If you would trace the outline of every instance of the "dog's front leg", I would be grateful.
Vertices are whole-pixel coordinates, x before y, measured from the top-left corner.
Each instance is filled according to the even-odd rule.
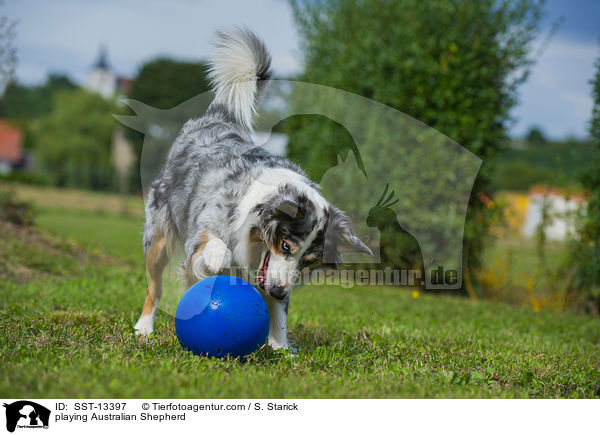
[[[232,253],[223,241],[216,237],[211,237],[203,235],[199,243],[194,244],[195,248],[188,254],[188,260],[193,276],[199,280],[211,275],[218,274],[221,270],[231,267]]]
[[[277,300],[267,295],[266,300],[270,316],[270,327],[268,339],[268,344],[274,349],[288,349],[287,332],[287,315],[289,302],[289,298],[282,300]]]

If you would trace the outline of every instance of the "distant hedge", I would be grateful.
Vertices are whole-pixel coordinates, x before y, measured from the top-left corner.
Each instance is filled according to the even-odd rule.
[[[560,187],[582,189],[581,176],[590,166],[590,157],[593,153],[594,146],[591,140],[583,141],[571,140],[562,142],[549,142],[541,144],[530,143],[523,149],[506,149],[499,155],[492,174],[491,181],[494,187],[499,190],[515,190],[526,191],[532,186],[542,184]]]

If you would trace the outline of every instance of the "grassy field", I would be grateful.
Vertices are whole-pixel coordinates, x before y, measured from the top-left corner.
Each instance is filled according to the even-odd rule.
[[[246,361],[199,358],[183,350],[177,342],[172,317],[160,311],[155,332],[148,341],[134,336],[132,326],[141,308],[146,285],[140,246],[142,218],[136,213],[125,218],[105,209],[101,214],[91,208],[48,204],[38,206],[37,228],[34,232],[3,226],[0,248],[0,266],[4,272],[0,286],[0,397],[223,397],[389,398],[428,397],[474,398],[479,397],[600,397],[600,320],[575,314],[515,308],[502,303],[470,301],[462,298],[438,297],[385,287],[359,287],[351,289],[310,286],[294,291],[289,318],[290,336],[300,349],[295,357],[265,347]]]

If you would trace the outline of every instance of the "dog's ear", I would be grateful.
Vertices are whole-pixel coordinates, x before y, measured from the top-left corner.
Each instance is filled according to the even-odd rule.
[[[305,218],[309,204],[309,200],[304,193],[297,193],[293,191],[284,191],[281,196],[275,211],[278,215],[278,217],[284,220],[290,220],[301,221]]]
[[[272,242],[277,223],[277,220],[273,219],[276,207],[272,201],[268,201],[257,204],[252,210],[257,213],[259,218],[258,224],[254,230],[254,238],[259,238],[268,243]]]
[[[268,243],[272,243],[277,229],[281,222],[297,220],[303,216],[301,206],[293,199],[274,196],[262,203],[256,205],[253,210],[258,213],[259,217],[258,230],[263,240]]]
[[[325,244],[324,261],[328,263],[337,263],[341,262],[340,248],[346,248],[347,252],[358,253],[365,253],[373,256],[371,249],[359,239],[354,230],[351,220],[345,213],[334,207],[330,207],[328,210],[327,230]]]
[[[284,199],[275,207],[274,214],[277,217],[282,217],[284,216],[293,219],[297,217],[300,210],[298,203],[290,199]]]

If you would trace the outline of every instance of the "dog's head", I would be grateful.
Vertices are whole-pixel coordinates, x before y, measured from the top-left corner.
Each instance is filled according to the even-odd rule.
[[[253,237],[264,243],[257,275],[258,284],[267,294],[277,299],[285,299],[291,291],[296,277],[305,268],[313,269],[330,267],[337,268],[341,260],[340,249],[344,247],[353,252],[371,253],[370,249],[356,236],[350,219],[341,211],[331,205],[313,189],[302,190],[285,184],[279,188],[277,192],[265,199],[254,208],[259,217],[258,222],[253,229]]]

